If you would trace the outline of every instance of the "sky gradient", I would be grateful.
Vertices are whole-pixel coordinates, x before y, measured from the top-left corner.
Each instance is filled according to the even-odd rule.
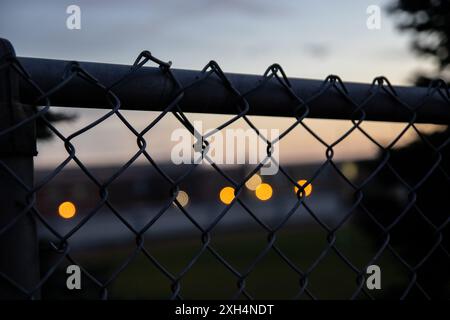
[[[9,39],[14,45],[17,55],[22,56],[127,64],[131,64],[142,49],[147,49],[163,60],[172,60],[174,68],[199,70],[212,58],[227,72],[262,74],[269,65],[276,62],[282,65],[289,77],[323,79],[329,74],[337,74],[345,81],[370,82],[376,76],[385,75],[395,84],[409,84],[415,70],[432,68],[431,61],[418,58],[410,49],[410,34],[400,34],[394,27],[395,19],[384,10],[391,0],[294,1],[244,0],[210,0],[132,1],[32,1],[3,0],[0,5],[0,36]],[[95,130],[95,135],[86,134],[78,139],[77,150],[88,163],[97,164],[122,162],[136,151],[134,139],[117,120],[112,119]],[[298,162],[324,160],[324,149],[306,133],[299,131],[285,142],[286,148],[280,150],[282,159]],[[169,137],[172,130],[180,125],[172,117],[151,131],[152,151],[163,161],[170,153]],[[361,158],[373,156],[377,150],[361,136],[354,135],[350,143],[343,144],[336,156],[346,158]],[[40,155],[37,159],[37,166],[53,165],[64,158],[65,153],[60,142],[56,140],[39,144]],[[349,128],[350,122],[310,120],[311,125],[322,135],[332,141]],[[367,127],[378,139],[388,142],[403,126],[398,124],[379,124],[367,123]],[[79,115],[77,121],[57,126],[67,135],[104,112],[94,110],[82,113],[72,110]],[[66,9],[71,3],[81,7],[81,30],[67,30],[66,25]],[[383,8],[380,30],[369,30],[366,26],[367,15],[366,8],[374,4]],[[255,120],[259,127],[284,129],[291,123],[292,119],[270,119],[259,117]],[[128,112],[127,116],[135,126],[143,127],[157,114]],[[192,120],[201,119],[213,125],[224,121],[225,117],[192,115]],[[291,146],[298,144],[299,138],[306,147],[300,152]]]

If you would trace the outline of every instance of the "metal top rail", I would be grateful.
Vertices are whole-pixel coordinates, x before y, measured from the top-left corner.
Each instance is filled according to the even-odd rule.
[[[402,101],[413,109],[421,104],[416,113],[415,123],[450,124],[450,113],[448,103],[437,94],[427,96],[428,88],[394,86],[394,90],[398,100],[386,92],[380,92],[364,105],[365,120],[407,122],[411,121],[411,112],[397,101]],[[121,109],[162,111],[177,90],[175,83],[169,81],[159,67],[142,67],[132,73],[124,84],[114,88],[114,92],[121,100]],[[308,118],[349,119],[354,117],[351,111],[356,108],[336,90],[332,89],[324,92],[318,97],[308,102],[324,85],[324,81],[307,79],[289,78],[289,82],[294,93],[306,101],[309,107]],[[197,85],[189,87],[179,105],[184,112],[212,113],[217,114],[236,114],[236,106],[230,103],[230,92],[217,77],[209,77]],[[276,81],[268,81],[265,85],[246,97],[250,107],[248,115],[277,116],[293,116],[293,109],[299,103],[286,94],[285,88]],[[109,108],[103,97],[96,94],[95,87],[79,78],[75,78],[52,96],[51,103],[55,106],[86,108]],[[45,91],[60,83],[65,69],[70,61],[21,57],[19,60],[37,84]],[[107,86],[130,72],[130,66],[103,63],[79,62],[81,67]],[[261,82],[263,77],[256,75],[225,73],[234,88],[242,94],[249,92]],[[368,96],[375,84],[349,83],[345,82],[345,87],[350,98],[358,105]],[[183,88],[196,81],[200,75],[199,71],[171,69]],[[30,88],[24,84],[21,88],[21,99],[26,103],[32,103],[34,98]]]

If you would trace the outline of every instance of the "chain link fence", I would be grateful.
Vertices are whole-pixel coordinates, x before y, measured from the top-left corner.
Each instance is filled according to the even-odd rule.
[[[271,65],[261,77],[242,78],[225,74],[216,62],[211,61],[201,71],[188,73],[192,80],[187,84],[185,74],[171,70],[171,65],[156,58],[147,51],[142,52],[124,74],[106,83],[81,63],[17,58],[8,42],[2,41],[0,72],[1,131],[0,186],[2,192],[0,226],[0,291],[3,298],[45,298],[44,291],[59,268],[68,263],[79,265],[83,275],[103,300],[110,297],[109,290],[136,259],[144,257],[166,280],[170,293],[166,298],[175,299],[190,298],[183,294],[189,285],[213,280],[207,270],[186,285],[184,280],[206,254],[212,257],[231,277],[234,287],[232,295],[223,298],[258,298],[257,292],[252,291],[248,283],[266,257],[271,254],[290,271],[291,282],[297,287],[291,299],[322,299],[334,284],[326,282],[318,291],[311,280],[321,267],[329,274],[339,277],[339,273],[324,261],[334,256],[351,275],[351,295],[337,297],[342,299],[411,298],[449,298],[450,290],[448,238],[449,206],[447,201],[450,189],[448,153],[449,131],[426,135],[417,128],[417,122],[447,125],[450,118],[450,95],[445,81],[437,80],[427,88],[395,88],[383,77],[375,78],[372,84],[352,86],[357,89],[356,96],[338,76],[330,75],[316,87],[302,96],[278,64]],[[189,207],[183,206],[178,197],[181,187],[198,168],[194,165],[186,166],[182,173],[174,179],[155,159],[145,135],[168,114],[172,114],[195,137],[201,137],[200,146],[203,157],[211,166],[234,190],[232,202],[223,207],[206,226],[198,221]],[[325,148],[324,158],[303,185],[279,162],[279,172],[296,192],[296,203],[288,210],[276,213],[279,219],[271,225],[245,199],[245,185],[273,156],[273,149],[297,127],[302,127]],[[107,208],[120,222],[135,241],[132,251],[107,275],[94,274],[72,254],[72,240],[103,208]],[[36,197],[68,164],[73,162],[95,186],[99,199],[70,231],[61,233],[40,209]],[[148,221],[138,229],[130,223],[123,211],[115,206],[109,191],[112,184],[142,157],[170,187],[170,193],[162,199],[162,207],[148,215]],[[100,179],[78,156],[73,140],[113,117],[117,118],[136,138],[135,154],[106,179]],[[243,120],[266,145],[266,158],[236,179],[209,158],[209,141],[213,135],[239,120]],[[154,226],[174,204],[195,229],[196,250],[179,270],[170,270],[151,251],[154,241],[146,241]],[[238,267],[214,244],[214,233],[231,210],[237,207],[263,230],[261,238],[267,240],[247,265]],[[305,195],[309,186],[332,170],[351,192],[350,204],[335,223],[329,223],[316,212]],[[308,263],[301,265],[279,243],[279,234],[300,210],[302,215],[307,215],[321,232],[320,249]],[[378,150],[378,158],[363,165],[368,175],[357,181],[350,179],[334,159],[334,149],[354,132],[362,133]],[[64,144],[68,157],[37,182],[33,181],[33,158],[36,154],[35,126],[38,121]],[[67,136],[63,135],[48,118],[49,111],[56,105],[104,108],[109,112]],[[366,287],[367,267],[379,263],[387,253],[394,262],[398,272],[404,280],[393,296],[384,296]],[[356,263],[340,245],[339,237],[350,222],[360,226],[373,245],[366,258]],[[352,124],[349,130],[333,143],[326,142],[304,120],[309,117],[343,119]],[[262,115],[292,117],[293,124],[272,141],[262,134],[249,115]],[[368,120],[404,122],[404,129],[386,146],[376,140],[361,125]],[[187,112],[226,113],[235,115],[204,136],[197,132]],[[142,103],[146,109],[161,113],[142,130],[135,129],[121,110],[134,109]],[[36,233],[37,222],[53,237],[47,244],[54,257],[46,268],[42,268],[42,258]],[[151,69],[144,66],[151,62],[159,67],[150,71],[162,86],[147,83],[148,97],[142,85],[147,80],[135,77]],[[394,149],[408,130],[414,130],[419,138],[410,148]],[[385,192],[391,185],[400,185],[405,192],[404,202],[397,203],[393,193]],[[266,270],[261,279],[277,279],[281,274],[275,270]],[[59,74],[61,78],[55,85],[45,78],[45,74]],[[37,79],[27,68],[33,63],[36,69],[44,69]],[[200,297],[209,298],[199,284],[196,289]],[[290,244],[294,248],[305,248],[293,239]],[[232,250],[240,251],[245,244],[238,243]],[[237,234],[243,231],[230,229],[226,232]],[[352,251],[362,249],[355,242]],[[142,101],[153,96],[155,101]],[[88,90],[77,92],[77,87]]]

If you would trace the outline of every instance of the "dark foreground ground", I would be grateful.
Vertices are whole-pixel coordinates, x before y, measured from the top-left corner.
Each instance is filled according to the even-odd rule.
[[[219,299],[232,297],[237,289],[237,278],[228,270],[209,252],[205,252],[184,276],[181,281],[181,296],[186,299]],[[171,296],[171,283],[141,252],[109,287],[109,298],[120,299],[165,299]],[[299,293],[299,276],[272,250],[268,255],[257,264],[246,279],[246,288],[253,298],[262,299],[291,299]],[[308,288],[318,299],[348,299],[357,288],[356,273],[331,249],[308,276]],[[233,267],[242,272],[248,268],[267,243],[265,233],[254,230],[228,230],[225,232],[212,234],[212,245]],[[326,234],[323,230],[309,226],[301,226],[280,231],[277,237],[277,245],[289,259],[304,271],[313,264],[327,245]],[[180,273],[202,246],[199,237],[181,235],[167,239],[146,239],[146,248],[160,264],[173,274]],[[131,241],[129,245],[119,245],[86,250],[73,253],[79,263],[100,280],[105,281],[114,274],[124,260],[132,253],[135,246]],[[348,227],[337,232],[336,247],[358,268],[362,268],[375,253],[374,242],[355,227]],[[377,262],[382,271],[382,290],[369,292],[376,298],[398,299],[408,283],[408,272],[394,256],[386,251]],[[70,291],[65,288],[65,268],[69,263],[65,262],[49,280],[42,293],[44,298],[68,299],[73,298],[99,298],[99,289],[86,277],[82,276],[82,291]],[[54,256],[48,254],[46,260],[48,264]],[[308,295],[302,294],[300,299],[308,299]]]

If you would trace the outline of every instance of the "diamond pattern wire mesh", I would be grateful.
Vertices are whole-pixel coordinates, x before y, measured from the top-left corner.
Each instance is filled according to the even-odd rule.
[[[448,230],[449,214],[437,224],[425,214],[417,204],[417,190],[436,172],[443,177],[449,186],[450,181],[442,153],[449,143],[449,138],[436,147],[415,125],[417,110],[425,105],[428,97],[437,95],[450,105],[449,91],[444,81],[433,82],[423,100],[416,106],[407,105],[398,98],[395,90],[386,78],[380,76],[374,80],[365,100],[357,104],[349,94],[345,85],[338,76],[328,76],[317,93],[305,100],[295,94],[283,69],[277,64],[270,66],[254,89],[243,93],[238,91],[223,72],[218,64],[212,60],[201,70],[195,82],[183,87],[171,71],[170,65],[153,57],[148,51],[144,51],[138,57],[127,75],[109,87],[99,82],[76,62],[70,62],[62,72],[63,77],[59,85],[44,93],[14,57],[5,57],[0,66],[2,70],[8,69],[14,72],[36,90],[36,105],[44,105],[35,114],[0,132],[0,137],[13,133],[21,127],[40,118],[54,135],[64,143],[68,156],[52,172],[36,185],[29,186],[1,160],[0,168],[13,178],[28,195],[20,213],[5,225],[0,226],[0,237],[15,225],[22,216],[31,215],[42,223],[58,240],[51,243],[53,249],[60,257],[33,288],[26,288],[0,269],[0,277],[29,298],[36,298],[40,289],[65,260],[81,266],[83,274],[97,286],[102,299],[108,299],[108,288],[139,254],[143,254],[171,283],[171,299],[183,299],[183,277],[207,251],[235,277],[237,288],[232,298],[253,298],[246,285],[246,280],[263,258],[270,252],[275,252],[279,259],[297,274],[298,292],[294,298],[318,299],[309,286],[310,277],[316,267],[333,251],[353,273],[357,286],[350,298],[375,298],[365,285],[367,265],[375,264],[384,252],[389,251],[408,271],[408,285],[404,287],[400,298],[407,298],[413,289],[418,290],[424,298],[431,298],[421,284],[418,275],[422,266],[438,251],[445,256],[447,265],[450,259],[448,249],[444,240],[444,231]],[[200,225],[189,211],[178,202],[177,197],[181,185],[198,165],[192,166],[176,179],[172,179],[154,160],[144,137],[163,117],[170,113],[196,137],[201,136],[184,113],[179,104],[186,92],[209,77],[216,77],[229,92],[236,109],[236,115],[213,130],[202,136],[196,147],[201,147],[203,158],[225,179],[235,188],[235,197],[206,228]],[[326,148],[326,158],[305,185],[300,186],[281,164],[280,173],[285,176],[291,185],[298,188],[296,204],[287,212],[282,213],[284,218],[275,226],[267,225],[241,197],[245,182],[261,169],[272,157],[273,148],[297,126],[301,126]],[[71,255],[71,238],[104,207],[107,207],[133,235],[136,241],[135,249],[106,281],[100,281]],[[69,232],[61,234],[51,225],[37,207],[35,194],[51,181],[73,160],[81,170],[98,188],[100,199],[94,208]],[[140,157],[144,157],[153,168],[172,186],[171,195],[157,214],[142,229],[135,229],[112,203],[107,188],[126,171]],[[121,122],[136,138],[136,153],[106,181],[99,181],[77,156],[77,152],[72,140],[82,134],[89,134],[90,130],[112,117],[117,117]],[[141,131],[136,130],[121,112],[121,102],[114,92],[116,88],[126,82],[129,76],[151,61],[158,65],[162,74],[178,88],[170,102],[158,116]],[[148,251],[144,243],[144,236],[167,211],[173,202],[198,231],[201,247],[180,272],[173,274]],[[236,181],[209,158],[209,137],[242,118],[267,146],[267,156],[246,176]],[[74,78],[79,78],[96,87],[109,106],[109,112],[68,136],[64,136],[45,116],[50,109],[52,96]],[[267,236],[266,246],[245,269],[237,270],[212,244],[212,232],[234,206],[239,206],[263,228]],[[291,112],[295,122],[272,141],[263,135],[247,116],[249,108],[248,97],[264,87],[268,81],[276,81],[297,105]],[[326,233],[327,244],[308,268],[301,268],[277,245],[277,232],[281,230],[301,206]],[[332,168],[354,192],[354,202],[339,223],[331,227],[311,209],[303,194],[306,187],[315,181],[325,168]],[[352,106],[351,122],[353,126],[332,144],[326,142],[304,122],[309,113],[311,103],[331,90],[335,91]],[[356,212],[365,214],[383,237],[375,253],[363,268],[357,266],[336,246],[336,234]],[[357,130],[380,149],[382,157],[365,180],[357,183],[348,179],[334,161],[334,148]],[[365,119],[365,105],[378,94],[387,94],[406,112],[410,113],[410,119],[395,139],[386,146],[375,140],[361,125]],[[408,203],[389,224],[381,223],[365,204],[365,188],[383,170],[389,170],[408,191]],[[392,149],[407,131],[413,129],[423,142],[437,158],[415,184],[407,182],[390,162]],[[424,224],[434,231],[432,244],[416,264],[409,264],[391,243],[391,232],[412,209],[418,210]]]

